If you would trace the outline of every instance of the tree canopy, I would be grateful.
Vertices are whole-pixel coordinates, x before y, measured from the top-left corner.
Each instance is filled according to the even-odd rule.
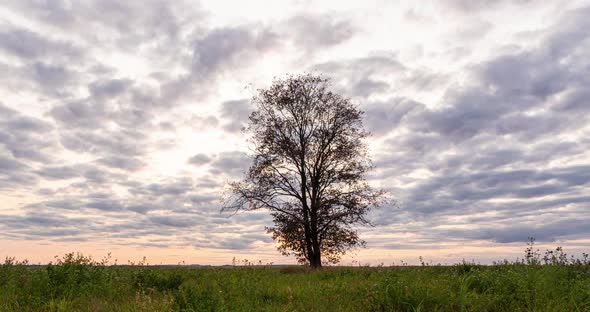
[[[307,263],[314,268],[321,267],[322,263],[336,263],[345,252],[354,247],[364,244],[353,224],[370,224],[366,218],[367,212],[382,202],[385,193],[371,188],[366,181],[365,174],[372,168],[365,141],[368,135],[362,124],[362,111],[348,99],[329,90],[329,79],[311,74],[304,74],[274,80],[270,88],[258,90],[253,99],[256,109],[250,116],[246,132],[250,134],[254,153],[253,162],[244,180],[229,183],[230,194],[225,198],[223,209],[236,211],[266,209],[270,211],[275,225],[267,228],[283,254],[296,256],[301,263]]]

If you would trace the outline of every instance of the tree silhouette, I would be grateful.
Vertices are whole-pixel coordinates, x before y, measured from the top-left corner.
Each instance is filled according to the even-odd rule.
[[[300,263],[307,263],[314,268],[322,267],[322,263],[336,263],[347,250],[363,244],[352,224],[369,224],[365,216],[368,211],[382,202],[384,193],[370,188],[364,177],[371,166],[364,140],[369,134],[362,127],[362,111],[349,100],[329,90],[329,80],[323,77],[306,74],[278,79],[267,89],[259,90],[253,101],[258,109],[249,116],[249,125],[245,130],[252,135],[251,140],[254,146],[254,158],[245,180],[229,184],[230,193],[225,196],[223,210],[246,210],[269,209],[274,220],[274,226],[266,229],[279,244],[278,249],[285,255],[295,255]]]

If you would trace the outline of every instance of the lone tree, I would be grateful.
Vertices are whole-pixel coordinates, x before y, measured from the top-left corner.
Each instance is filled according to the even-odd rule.
[[[295,255],[300,263],[308,263],[313,268],[319,268],[324,263],[336,263],[347,250],[363,244],[352,224],[369,224],[365,216],[368,211],[382,202],[384,193],[370,188],[364,176],[371,166],[364,140],[369,134],[362,127],[362,111],[347,99],[328,90],[329,80],[323,77],[305,74],[274,81],[270,88],[259,90],[252,100],[258,109],[250,115],[247,130],[251,135],[254,148],[254,161],[243,181],[229,183],[230,193],[224,198],[223,210],[248,210],[269,209],[274,220],[274,227],[265,228],[279,244],[278,250],[285,255]]]

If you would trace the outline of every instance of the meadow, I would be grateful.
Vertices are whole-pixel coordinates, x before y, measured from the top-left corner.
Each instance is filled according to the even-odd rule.
[[[384,267],[331,267],[313,271],[301,266],[280,267],[259,265],[212,267],[174,266],[164,267],[149,266],[142,262],[130,265],[111,265],[108,258],[97,261],[79,254],[67,254],[48,265],[34,266],[8,257],[0,267],[0,311],[590,311],[590,262],[587,255],[580,259],[569,258],[560,249],[542,255],[530,250],[522,260],[486,266],[465,262],[451,266],[429,265]]]

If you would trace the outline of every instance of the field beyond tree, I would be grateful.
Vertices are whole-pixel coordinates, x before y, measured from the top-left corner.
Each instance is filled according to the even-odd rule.
[[[523,261],[506,262],[488,266],[464,262],[453,266],[436,265],[377,267],[328,267],[321,270],[310,270],[304,266],[287,266],[283,267],[256,265],[217,267],[197,267],[185,266],[163,267],[150,266],[140,263],[129,265],[109,265],[109,258],[98,262],[78,254],[68,254],[49,265],[35,266],[9,258],[0,267],[0,311],[590,311],[590,263],[587,258],[574,260],[566,257],[560,249],[546,253],[544,257],[528,248]]]

